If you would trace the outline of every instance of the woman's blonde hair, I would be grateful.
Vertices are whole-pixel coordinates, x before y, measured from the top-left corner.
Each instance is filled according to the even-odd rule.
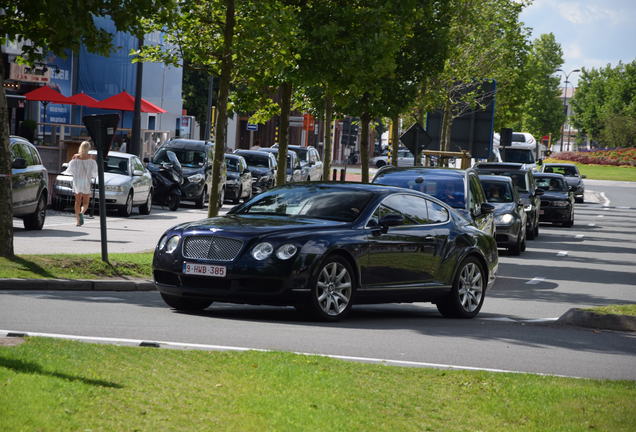
[[[91,149],[92,147],[91,143],[88,141],[83,141],[80,145],[78,152],[81,156],[86,156]]]

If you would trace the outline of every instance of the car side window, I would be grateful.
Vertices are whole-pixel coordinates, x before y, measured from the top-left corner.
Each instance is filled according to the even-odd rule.
[[[19,142],[14,146],[16,156],[25,159],[27,167],[28,166],[30,166],[35,165],[32,154],[31,154],[30,150],[26,144]]]
[[[41,165],[42,163],[40,156],[38,152],[35,148],[36,147],[28,146],[27,147],[31,155],[31,156],[33,163],[31,164],[36,165]]]
[[[140,160],[136,157],[135,156],[132,160],[133,164],[133,170],[145,171],[144,167]]]
[[[317,151],[318,150],[312,149],[312,152],[314,159],[315,162],[320,162],[320,156]]]
[[[486,199],[478,179],[475,175],[469,174],[469,187],[470,191],[469,204],[469,209],[476,214],[480,213],[481,204],[487,201]]]
[[[427,200],[428,214],[429,223],[442,223],[448,221],[449,217],[448,211],[442,206],[434,202]]]
[[[416,196],[399,194],[389,196],[383,201],[383,205],[390,209],[392,209],[394,213],[400,213],[405,217],[404,225],[420,225],[429,223],[427,200]]]

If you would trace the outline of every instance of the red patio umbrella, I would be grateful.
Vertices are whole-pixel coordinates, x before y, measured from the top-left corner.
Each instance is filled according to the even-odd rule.
[[[65,104],[74,104],[74,102],[69,101],[69,98],[65,97],[60,93],[52,88],[48,86],[43,86],[29,92],[24,95],[27,100],[43,102],[45,104],[50,103]]]
[[[134,111],[134,106],[135,98],[124,90],[122,92],[94,104],[92,107],[111,110]],[[150,113],[165,113],[167,111],[143,99],[141,101],[141,112]]]
[[[67,100],[76,105],[84,106],[88,107],[92,107],[100,101],[90,96],[83,92],[82,92],[67,98]]]

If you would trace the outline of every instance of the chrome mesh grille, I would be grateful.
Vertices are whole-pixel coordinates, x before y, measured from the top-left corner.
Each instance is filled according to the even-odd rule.
[[[238,255],[242,247],[243,242],[239,240],[213,236],[193,236],[191,237],[186,237],[183,246],[183,255],[185,258],[200,259],[219,261],[233,261]]]

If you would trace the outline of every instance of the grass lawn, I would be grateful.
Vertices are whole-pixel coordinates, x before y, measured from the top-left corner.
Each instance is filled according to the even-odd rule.
[[[631,181],[636,181],[636,167],[624,166],[599,165],[587,164],[582,164],[570,161],[566,161],[554,159],[546,159],[544,163],[573,163],[577,165],[581,174],[586,176],[587,179],[604,180]]]
[[[148,279],[152,277],[152,253],[113,253],[109,255],[110,264],[104,263],[101,259],[101,254],[72,255],[68,254],[42,255],[24,255],[7,258],[0,257],[0,278],[54,278],[77,279],[101,279],[126,277],[131,278],[143,278]]]
[[[604,381],[526,375],[381,366],[276,352],[214,352],[122,347],[40,338],[29,338],[22,345],[0,347],[0,430],[5,431],[307,431],[460,431],[633,431],[636,425],[636,382]]]
[[[591,308],[585,309],[599,314],[612,314],[623,315],[636,316],[636,304],[624,304],[622,305],[610,305]]]

